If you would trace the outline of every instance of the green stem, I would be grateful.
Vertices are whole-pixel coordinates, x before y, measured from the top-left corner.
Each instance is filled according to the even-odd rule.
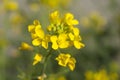
[[[47,61],[51,54],[52,48],[44,58],[43,64],[42,75],[42,77],[41,75],[42,80],[44,80],[45,74],[44,73],[47,66]]]

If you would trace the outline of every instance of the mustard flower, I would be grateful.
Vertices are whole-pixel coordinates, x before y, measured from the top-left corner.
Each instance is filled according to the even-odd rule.
[[[68,25],[70,26],[74,25],[78,25],[79,23],[75,18],[74,20],[74,16],[70,13],[66,13],[64,17],[64,22]]]
[[[59,12],[57,11],[55,11],[51,13],[50,16],[50,21],[55,24],[56,24],[60,23],[60,19]]]
[[[67,48],[69,45],[69,41],[67,41],[67,35],[65,34],[61,34],[58,36],[54,35],[50,37],[50,39],[52,43],[52,48],[56,50],[56,49],[61,48]]]
[[[36,53],[36,56],[35,54],[33,65],[36,65],[37,63],[42,61],[42,55],[38,53]]]
[[[76,60],[72,57],[70,56],[72,55],[68,54],[60,53],[58,57],[55,59],[57,60],[59,65],[64,67],[68,66],[70,69],[71,70],[73,71],[75,67]]]
[[[28,27],[28,31],[31,32],[31,35],[33,39],[32,43],[34,46],[38,46],[42,45],[42,48],[43,46],[46,50],[48,47],[48,42],[49,38],[48,40],[49,36],[47,34],[46,36],[42,28],[41,27],[40,22],[37,20],[36,19],[33,23],[33,25],[29,25]]]
[[[71,68],[69,69],[73,71],[74,70],[76,61],[75,58],[70,58],[68,62],[68,67]]]
[[[33,50],[32,46],[31,46],[27,43],[26,42],[22,42],[20,47],[18,48],[21,50]]]
[[[73,32],[70,32],[68,35],[70,39],[75,47],[75,48],[79,49],[85,46],[81,41],[81,36],[79,34],[79,29],[77,28],[73,28]]]
[[[86,79],[84,80],[118,80],[118,74],[115,72],[114,72],[110,73],[112,72],[108,73],[105,69],[101,69],[101,70],[95,72],[91,71],[86,71],[85,76]]]
[[[4,5],[7,10],[14,11],[18,9],[18,3],[14,1],[12,1],[6,0],[5,2],[4,0]]]

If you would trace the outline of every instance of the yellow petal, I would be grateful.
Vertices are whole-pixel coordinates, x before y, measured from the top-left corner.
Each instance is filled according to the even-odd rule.
[[[38,39],[34,39],[32,42],[33,45],[35,46],[39,46],[41,44],[41,40],[37,38]]]
[[[28,28],[29,33],[30,32],[34,32],[35,26],[33,25],[29,25]]]
[[[77,28],[73,28],[73,32],[75,36],[79,36],[79,29]]]
[[[43,46],[46,50],[48,47],[48,42],[46,41],[42,41],[42,48]]]
[[[33,24],[36,26],[41,24],[40,23],[38,20],[34,20]]]
[[[37,53],[34,58],[34,60],[33,65],[34,65],[41,61],[42,59],[42,55],[41,55],[38,53]]]
[[[80,23],[76,20],[72,20],[72,24],[74,25],[78,25]]]
[[[75,40],[74,39],[74,35],[71,33],[68,34],[68,35],[71,41]]]
[[[58,40],[61,41],[66,41],[67,37],[67,35],[65,34],[59,34]]]
[[[37,25],[35,29],[35,32],[38,37],[42,39],[43,39],[45,35],[44,36],[44,32],[41,28],[40,25]]]
[[[70,58],[68,63],[68,67],[71,68],[69,69],[73,71],[74,70],[76,61],[75,58]]]
[[[55,41],[53,44],[52,42],[52,48],[56,50],[58,49],[58,45]]]
[[[74,17],[71,13],[66,13],[65,16],[66,21],[67,20],[75,18]]]
[[[21,47],[18,48],[21,50],[33,50],[33,49],[28,43],[24,42],[22,42]]]
[[[54,11],[54,12],[50,14],[51,19],[55,19],[59,17],[59,12],[58,11]]]
[[[66,67],[69,60],[71,56],[72,55],[68,54],[60,53],[58,57],[56,57],[56,61],[57,60],[59,65],[65,67]]]
[[[31,33],[32,40],[33,39],[34,39],[38,37],[37,34],[33,33]]]
[[[57,40],[57,36],[51,36],[50,38],[51,42],[56,42]]]
[[[75,48],[79,49],[85,46],[84,44],[78,41],[74,41],[74,44]]]
[[[65,42],[61,42],[59,45],[60,48],[65,48],[69,47],[69,42],[67,41],[63,41]]]
[[[34,61],[33,64],[33,66],[37,64],[39,61]]]

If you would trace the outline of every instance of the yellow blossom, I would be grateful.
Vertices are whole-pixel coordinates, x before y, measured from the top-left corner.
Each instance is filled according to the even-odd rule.
[[[52,36],[51,37],[50,39],[52,43],[52,48],[56,50],[56,49],[61,48],[67,48],[69,46],[69,42],[67,40],[67,35],[65,34],[61,34],[57,37],[56,35]]]
[[[7,0],[9,1],[5,1],[5,8],[8,10],[14,11],[18,9],[18,3],[16,2],[11,1]]]
[[[64,20],[66,24],[70,26],[71,25],[76,25],[80,23],[75,19],[74,20],[74,16],[70,13],[66,13],[68,14],[65,14],[65,16]]]
[[[40,46],[40,45],[46,49],[48,48],[49,36],[47,35],[45,35],[43,39],[39,38],[37,38],[33,39],[32,44],[35,46]]]
[[[43,39],[45,35],[43,30],[40,25],[37,25],[35,28],[35,34],[41,39]]]
[[[32,43],[34,46],[38,46],[42,45],[42,48],[43,46],[46,50],[48,48],[48,44],[49,38],[48,40],[49,36],[45,35],[45,34],[42,28],[41,27],[40,22],[38,20],[34,20],[33,25],[29,25],[28,27],[28,31],[31,32],[31,36],[33,40],[32,39]]]
[[[69,69],[73,71],[74,70],[76,61],[75,58],[70,58],[68,62],[68,67],[71,68]]]
[[[59,12],[57,11],[55,11],[50,14],[50,18],[51,22],[56,24],[60,23],[60,21]]]
[[[68,35],[70,39],[73,43],[73,44],[75,47],[75,48],[79,49],[85,46],[81,41],[81,38],[79,34],[79,29],[77,28],[73,28],[73,32],[70,32]]]
[[[59,65],[66,67],[71,56],[70,54],[66,54],[60,53],[60,55],[55,59],[57,60]]]
[[[36,53],[36,56],[35,54],[33,65],[36,65],[37,63],[42,61],[42,55],[38,53]]]
[[[41,45],[42,40],[38,38],[34,39],[33,39],[32,43],[34,46],[38,46]]]
[[[21,50],[33,50],[32,46],[31,46],[27,43],[26,42],[22,42],[20,47],[18,48]]]
[[[111,75],[111,71],[109,74],[105,69],[101,69],[101,70],[95,72],[91,71],[87,71],[85,74],[85,78],[87,78],[84,80],[118,80],[118,74],[114,72],[113,71]]]
[[[55,59],[57,60],[59,65],[64,67],[68,66],[70,69],[71,70],[73,71],[75,67],[76,60],[72,57],[70,56],[72,55],[68,54],[60,53],[58,57]]]
[[[41,28],[40,22],[38,20],[34,20],[33,24],[28,26],[28,30],[31,34],[33,40],[34,39],[38,37],[41,37],[39,33],[42,33],[42,37],[44,33],[43,32]],[[40,31],[42,32],[39,32]]]

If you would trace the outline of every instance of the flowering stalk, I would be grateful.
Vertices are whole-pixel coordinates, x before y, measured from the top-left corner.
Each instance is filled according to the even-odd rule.
[[[48,34],[45,33],[41,26],[40,22],[38,20],[34,20],[33,24],[28,26],[28,30],[31,34],[33,47],[34,46],[38,47],[41,46],[47,50],[49,51],[47,53],[44,57],[42,54],[38,53],[36,53],[34,58],[33,65],[35,65],[39,63],[40,62],[44,63],[43,64],[42,75],[37,79],[42,80],[44,80],[45,76],[45,71],[47,64],[48,59],[52,54],[52,50],[57,50],[59,51],[59,55],[54,59],[57,61],[60,66],[67,67],[72,71],[76,68],[75,67],[76,62],[75,58],[70,55],[70,53],[68,53],[60,52],[59,49],[63,49],[68,48],[72,46],[73,46],[77,49],[80,49],[85,46],[81,41],[82,41],[82,38],[81,38],[79,29],[76,27],[74,26],[80,23],[75,19],[74,20],[74,16],[70,13],[66,13],[62,18],[60,15],[58,11],[56,11],[50,14],[50,23],[47,28]],[[23,44],[20,48],[20,49],[24,49],[22,47],[23,45],[25,49],[30,49],[30,47],[29,46],[25,44],[25,47]],[[49,44],[49,48],[48,46]]]
[[[51,54],[52,50],[51,49],[45,57],[44,56],[43,66],[41,79],[44,80],[45,76],[45,70],[47,65],[47,61]]]

